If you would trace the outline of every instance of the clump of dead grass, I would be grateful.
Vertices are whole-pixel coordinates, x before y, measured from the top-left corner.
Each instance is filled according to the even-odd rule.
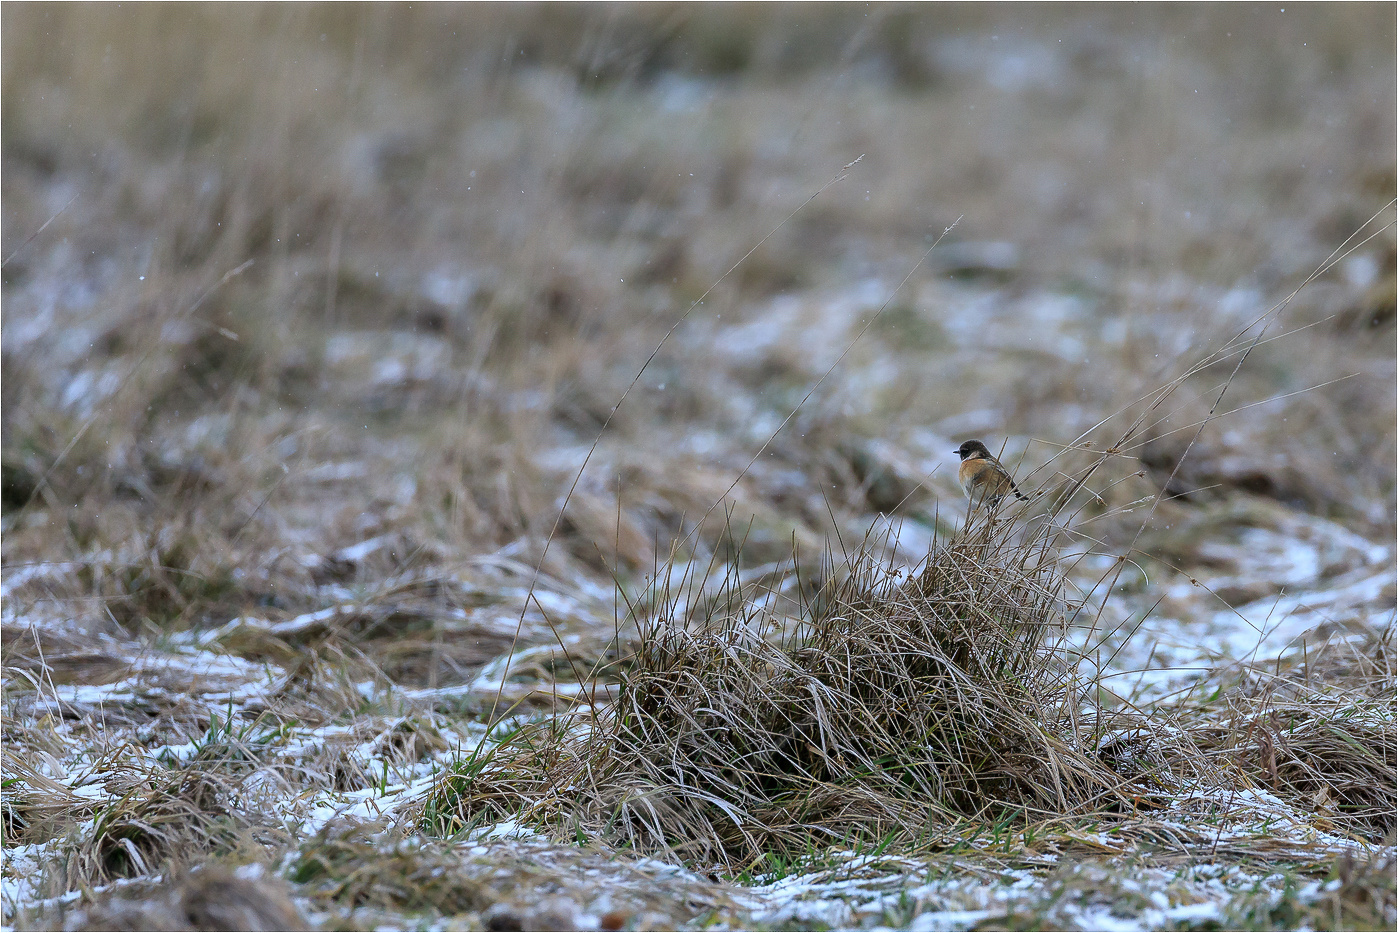
[[[90,764],[87,775],[101,775],[102,797],[75,791],[74,787],[94,783],[86,777],[56,780],[17,756],[8,762],[4,808],[6,839],[53,845],[44,860],[40,888],[64,892],[181,870],[220,855],[247,857],[281,841],[280,831],[243,803],[239,775],[256,752],[239,736],[215,723],[188,763],[173,767],[132,755],[131,745],[120,747]],[[50,755],[50,767],[61,767]]]
[[[184,861],[198,853],[211,853],[232,848],[244,824],[231,806],[225,782],[201,769],[190,769],[131,781],[125,792],[97,811],[91,833],[82,841],[68,870],[92,884],[103,884],[115,879],[150,875],[176,860]]]
[[[793,618],[778,600],[709,600],[696,618],[674,600],[640,625],[635,656],[622,676],[617,702],[591,720],[522,730],[493,750],[472,755],[441,782],[422,812],[428,830],[449,833],[510,817],[651,852],[671,852],[693,863],[742,866],[769,853],[806,852],[850,837],[912,839],[933,825],[960,817],[999,818],[1010,812],[1030,818],[1079,814],[1116,806],[1127,797],[1126,782],[1090,750],[1089,726],[1076,718],[1081,688],[1059,638],[1068,608],[1046,535],[1017,536],[1005,519],[976,520],[960,537],[935,548],[922,567],[904,580],[857,556],[845,575],[833,575]]]
[[[1364,929],[1383,930],[1393,927],[1398,920],[1398,874],[1395,870],[1395,851],[1391,847],[1364,858],[1347,854],[1337,859],[1333,879],[1339,881],[1338,887],[1329,886],[1317,905],[1317,913],[1324,913],[1314,922],[1318,929],[1326,921],[1330,921],[1335,929]]]
[[[429,910],[446,916],[486,910],[500,899],[490,885],[463,873],[463,857],[438,843],[389,836],[379,827],[333,822],[303,844],[290,871],[290,878],[315,900],[344,906],[388,911]]]
[[[144,930],[151,931],[211,930],[279,931],[311,928],[290,898],[286,883],[262,873],[244,877],[219,864],[209,864],[192,871],[182,870],[156,882],[89,895],[76,905],[62,906],[53,912],[35,911],[22,914],[20,926],[36,929]]]
[[[1226,701],[1227,715],[1202,720],[1194,726],[1201,749],[1231,763],[1246,783],[1268,789],[1301,813],[1312,815],[1316,826],[1377,843],[1393,835],[1398,811],[1398,722],[1394,719],[1395,687],[1390,630],[1363,650],[1342,642],[1327,643],[1311,660],[1314,666],[1284,673],[1254,672],[1250,685],[1232,692]]]
[[[47,776],[30,766],[24,757],[11,751],[5,763],[7,775],[5,793],[0,802],[0,816],[3,820],[3,837],[7,845],[41,843],[57,838],[70,831],[80,821],[91,818],[96,807],[93,801],[79,796],[64,784]],[[14,750],[16,743],[13,736],[7,736],[7,745]]]

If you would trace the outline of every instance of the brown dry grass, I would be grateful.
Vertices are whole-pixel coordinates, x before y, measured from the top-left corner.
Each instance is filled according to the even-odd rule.
[[[1393,22],[1386,8],[1018,10],[956,7],[110,7],[7,4],[3,14],[3,473],[4,844],[31,845],[49,897],[194,858],[276,863],[307,814],[380,795],[405,824],[449,831],[498,817],[741,870],[858,836],[926,854],[926,841],[1002,825],[1083,846],[1091,820],[1114,820],[1122,840],[1238,859],[1249,845],[1321,872],[1295,839],[1218,841],[1256,810],[1209,796],[1220,787],[1268,790],[1319,831],[1380,843],[1393,824],[1392,591],[1323,605],[1326,654],[1216,657],[1142,704],[1121,678],[1158,663],[1127,636],[1159,604],[1185,639],[1214,639],[1213,611],[1370,578],[1393,561],[1364,551],[1394,535]],[[1017,525],[966,529],[948,458],[952,437],[1008,438],[1006,461],[1036,498]],[[445,843],[339,860],[326,837],[327,892],[359,870],[384,923],[450,854]],[[1352,865],[1331,920],[1387,923],[1393,898]],[[1298,585],[1285,564],[1248,563],[1259,532],[1315,546],[1318,570]],[[503,713],[566,715],[521,730],[469,752]],[[847,179],[790,212],[859,154]],[[902,545],[869,531],[902,520]],[[1323,273],[1264,319],[1315,268]],[[965,216],[920,266],[932,238]],[[1356,229],[1355,251],[1325,260]]]
[[[1047,522],[1026,540],[1013,534],[1009,518],[982,513],[960,536],[938,547],[906,579],[863,553],[794,608],[771,591],[700,603],[666,598],[639,623],[634,656],[624,665],[616,701],[578,723],[551,722],[522,730],[487,754],[472,756],[443,778],[422,811],[423,828],[450,836],[479,823],[515,818],[551,828],[733,871],[774,856],[789,858],[855,837],[912,844],[942,822],[999,820],[1012,813],[1032,822],[1119,811],[1162,788],[1201,778],[1182,755],[1159,773],[1116,772],[1097,748],[1107,722],[1081,718],[1082,697],[1095,686],[1081,681],[1063,637],[1071,610],[1050,544],[1055,533]],[[1143,726],[1147,721],[1119,712],[1111,724]]]

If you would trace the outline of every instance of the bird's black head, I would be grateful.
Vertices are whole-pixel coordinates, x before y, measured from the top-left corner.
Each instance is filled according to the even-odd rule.
[[[963,461],[975,458],[986,458],[990,457],[990,452],[981,440],[968,440],[961,444],[959,448],[955,451]]]

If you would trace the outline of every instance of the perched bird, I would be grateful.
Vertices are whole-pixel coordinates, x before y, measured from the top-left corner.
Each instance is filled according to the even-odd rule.
[[[967,440],[955,452],[962,458],[958,473],[958,479],[964,491],[974,504],[979,501],[994,506],[1008,493],[1012,493],[1021,500],[1028,500],[1017,487],[1009,473],[980,440]]]

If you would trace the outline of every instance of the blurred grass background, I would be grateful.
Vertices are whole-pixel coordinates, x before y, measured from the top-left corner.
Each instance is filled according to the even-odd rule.
[[[562,526],[582,573],[639,572],[709,506],[946,227],[954,229],[735,491],[757,561],[891,509],[955,509],[946,439],[1006,436],[1035,463],[1215,348],[1289,292],[1394,195],[1394,12],[1385,4],[1251,6],[725,5],[14,5],[3,11],[4,495],[7,564],[66,558],[88,562],[73,590],[124,620],[225,617],[238,602],[301,603],[328,553],[367,539],[398,535],[381,556],[396,568],[517,543],[534,554],[589,443],[647,356],[690,303],[713,286],[621,409]],[[1389,228],[1293,300],[1269,335],[1308,328],[1258,349],[1230,392],[1231,405],[1302,392],[1234,415],[1202,437],[1195,485],[1246,488],[1383,535],[1394,528],[1393,233]],[[1204,370],[1181,390],[1173,428],[1205,412],[1232,363]],[[859,155],[863,162],[784,225],[778,223]],[[1150,451],[1168,475],[1174,451]]]

